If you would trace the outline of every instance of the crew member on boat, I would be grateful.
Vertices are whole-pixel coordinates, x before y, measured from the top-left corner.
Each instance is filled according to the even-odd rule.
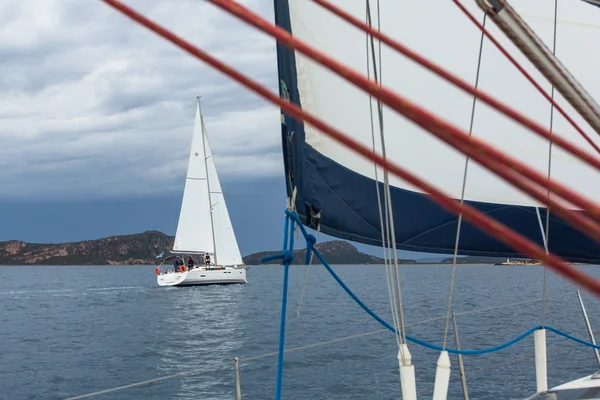
[[[211,267],[210,266],[210,256],[209,254],[205,254],[205,263],[207,268]]]
[[[175,257],[173,263],[174,270],[175,272],[179,271],[179,268],[182,264],[183,266],[183,261],[180,257],[176,256]]]
[[[194,265],[194,261],[192,257],[190,256],[189,256],[187,261],[187,265],[188,269],[192,269]]]

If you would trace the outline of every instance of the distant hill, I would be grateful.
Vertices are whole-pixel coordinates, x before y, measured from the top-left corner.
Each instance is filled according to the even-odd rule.
[[[56,265],[97,265],[154,264],[156,256],[172,247],[174,238],[158,231],[147,231],[142,233],[110,237],[94,240],[56,244],[34,244],[18,241],[0,242],[0,265],[25,265],[29,264]]]
[[[28,243],[16,240],[0,242],[0,265],[152,265],[156,263],[156,256],[162,253],[167,254],[172,247],[174,238],[159,231],[150,230],[142,233],[109,237],[93,240],[55,244],[44,244]],[[317,244],[316,247],[330,264],[345,265],[382,265],[385,261],[378,257],[361,252],[354,246],[346,241],[334,240]],[[498,257],[462,256],[457,259],[457,264],[497,264],[506,262],[506,258]],[[432,256],[418,260],[408,259],[399,259],[400,264],[452,264],[452,255],[441,255],[437,257]],[[248,255],[243,258],[245,265],[260,265],[260,258],[282,252],[280,249],[267,252],[261,252]],[[304,264],[306,249],[294,250],[294,265]],[[515,265],[526,264],[536,264],[535,260],[511,259]],[[281,260],[274,260],[268,264],[279,264]],[[318,264],[319,260],[313,257],[313,263]]]
[[[174,238],[159,231],[147,231],[142,233],[127,235],[115,236],[94,240],[56,244],[34,244],[16,240],[4,242],[0,242],[0,265],[151,265],[156,263],[156,256],[162,253],[167,254],[172,247]],[[374,256],[359,252],[357,248],[349,243],[344,241],[336,240],[315,245],[330,264],[383,264],[383,259]],[[254,253],[243,258],[246,265],[258,265],[262,257],[280,252],[278,251]],[[294,251],[295,259],[294,264],[304,264],[306,249]],[[398,260],[402,263],[415,263],[415,260]],[[318,259],[313,259],[313,263],[318,263]],[[270,264],[276,264],[280,261],[274,261]]]
[[[383,264],[384,260],[378,257],[359,252],[357,248],[348,242],[339,240],[320,243],[315,246],[327,261],[329,264],[348,265]],[[273,254],[281,253],[281,250],[277,251],[253,253],[243,258],[246,265],[256,265],[260,264],[260,259]],[[306,249],[294,250],[294,265],[305,264]],[[412,260],[401,259],[398,263],[407,264],[413,264],[417,262]],[[281,260],[275,260],[267,264],[279,264]],[[319,260],[313,257],[313,264],[320,264]]]
[[[436,264],[440,263],[449,256],[447,255],[441,255],[439,256],[431,256],[422,258],[418,258],[416,261],[420,264]]]

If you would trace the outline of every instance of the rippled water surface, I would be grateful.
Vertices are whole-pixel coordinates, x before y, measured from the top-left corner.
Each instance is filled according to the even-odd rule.
[[[99,399],[234,399],[233,358],[264,357],[241,362],[242,391],[244,399],[268,399],[274,396],[277,361],[273,354],[277,350],[281,293],[282,268],[277,266],[251,267],[247,285],[173,288],[157,288],[153,267],[1,267],[0,293],[0,399],[62,399],[191,370],[200,370],[198,374],[183,376],[92,397]],[[286,353],[283,392],[285,399],[400,399],[395,337],[388,332],[375,333]],[[296,313],[307,267],[295,267],[291,269],[286,347],[295,348],[380,330],[381,326],[361,310],[320,266],[312,266],[300,316]],[[542,298],[542,267],[462,266],[458,268],[453,309],[455,313]],[[522,399],[535,391],[532,338],[528,338],[511,348],[491,355],[466,357],[466,373],[471,399]],[[415,323],[443,315],[451,268],[443,266],[409,266],[401,268],[408,334],[439,344],[443,341],[444,320]],[[541,302],[532,302],[517,306],[457,316],[462,348],[482,348],[504,342],[541,322]],[[548,373],[551,386],[598,370],[592,351],[548,333]],[[547,323],[587,340],[587,335],[573,286],[549,272]],[[334,268],[351,288],[380,315],[391,321],[384,266],[340,266]],[[437,353],[410,344],[420,398],[431,398]],[[591,296],[583,296],[592,323],[600,333],[599,302]],[[452,357],[451,399],[462,398],[456,359]],[[584,267],[589,273],[600,277],[600,267]]]

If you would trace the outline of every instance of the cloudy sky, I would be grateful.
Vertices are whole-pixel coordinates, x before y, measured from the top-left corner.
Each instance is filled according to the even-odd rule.
[[[243,253],[271,244],[270,240],[245,244],[250,229],[245,227],[243,207],[254,201],[270,212],[267,225],[279,228],[284,205],[278,110],[150,32],[127,19],[100,1],[62,0],[0,1],[0,187],[0,217],[5,222],[0,229],[0,241],[13,238],[49,242],[84,239],[151,229],[174,233],[184,179],[193,122],[196,94],[202,95],[205,118],[225,192],[230,197],[232,217],[239,233]],[[130,0],[128,4],[270,87],[277,83],[274,41],[200,0],[156,1]],[[253,0],[244,3],[272,20],[272,2]],[[271,236],[279,241],[282,232],[278,229]],[[255,225],[262,221],[250,218]]]
[[[211,145],[242,254],[281,247],[285,190],[280,142],[279,110],[144,28],[137,25],[100,1],[62,0],[0,1],[0,188],[0,241],[18,239],[33,242],[53,242],[74,241],[155,229],[174,235],[181,200],[196,103],[195,94],[200,94]],[[276,91],[277,75],[275,44],[271,39],[202,0],[153,1],[127,0],[127,4]],[[244,0],[244,4],[268,19],[273,20],[272,1]],[[380,252],[367,246],[360,246],[362,250]]]
[[[186,165],[197,92],[203,96],[206,119],[217,162],[224,179],[241,181],[258,177],[279,177],[281,173],[277,109],[261,101],[218,73],[122,16],[100,1],[59,0],[0,2],[0,73],[1,163],[0,176],[4,197],[95,199],[103,197],[156,195],[179,190],[182,184],[181,177]],[[214,7],[198,0],[179,0],[175,2],[151,1],[128,1],[130,5],[257,79],[272,86],[277,72],[273,41],[229,17]],[[265,16],[272,16],[270,2],[254,0],[247,3]]]
[[[0,231],[0,240],[18,239],[37,242],[71,241],[157,229],[173,235],[175,230],[183,187],[193,123],[196,93],[202,95],[204,115],[220,176],[242,253],[279,248],[285,197],[280,139],[279,111],[212,69],[97,0],[0,0]],[[127,0],[127,4],[275,90],[277,83],[275,42],[270,38],[201,0],[154,1],[146,0]],[[273,20],[272,0],[242,0],[244,4],[268,19]]]

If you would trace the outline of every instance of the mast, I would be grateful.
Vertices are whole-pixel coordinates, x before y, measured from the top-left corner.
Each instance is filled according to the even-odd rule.
[[[214,254],[214,264],[217,265],[217,249],[216,245],[214,225],[213,208],[211,196],[210,181],[208,172],[208,168],[206,152],[206,146],[203,144],[206,143],[205,138],[206,133],[201,108],[201,104],[200,100],[201,96],[196,96],[200,113],[201,125],[203,145],[204,160],[206,172],[207,184],[207,188],[208,194],[210,215],[211,227],[212,238],[213,242]]]

